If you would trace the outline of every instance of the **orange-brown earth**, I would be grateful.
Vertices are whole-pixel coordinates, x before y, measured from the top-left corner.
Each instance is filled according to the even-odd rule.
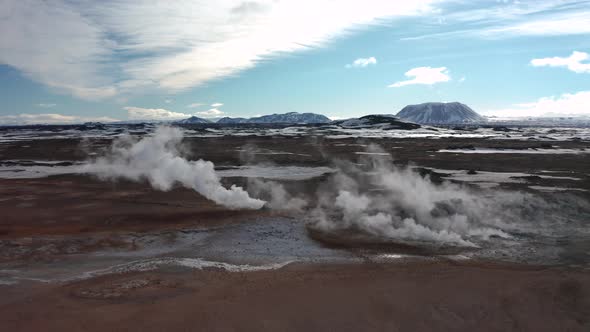
[[[482,262],[460,263],[441,260],[379,264],[323,264],[291,265],[279,270],[233,273],[216,270],[206,271],[166,268],[154,271],[107,275],[81,281],[48,283],[25,281],[15,285],[0,285],[0,331],[124,330],[161,331],[175,330],[220,331],[357,331],[362,330],[409,331],[590,331],[590,272],[586,269],[539,267]],[[206,227],[243,222],[255,217],[273,215],[271,211],[232,211],[219,207],[190,190],[177,188],[169,192],[154,191],[145,183],[105,182],[84,176],[65,175],[46,178],[0,180],[0,240],[23,246],[34,246],[37,239],[49,236],[63,239],[88,234],[101,238],[82,248],[81,253],[129,245],[116,240],[119,233],[142,233],[160,230]],[[549,170],[580,177],[575,187],[590,189],[590,158],[586,155],[545,156],[541,155],[471,155],[435,154],[436,149],[469,144],[482,147],[534,147],[540,143],[454,139],[442,140],[375,140],[387,151],[393,151],[398,163],[414,162],[420,165],[440,168],[522,172]],[[237,150],[247,143],[262,148],[308,155],[259,155],[256,159],[281,165],[293,164],[312,166],[327,165],[333,158],[354,159],[362,147],[342,144],[366,144],[365,140],[322,141],[268,137],[254,138],[190,139],[186,141],[193,155],[214,161],[219,165],[238,165],[248,158]],[[4,143],[0,149],[0,159],[79,160],[85,158],[76,139]],[[58,251],[49,253],[35,251],[35,257],[0,255],[2,261],[18,262],[70,254]],[[100,151],[109,141],[98,140],[94,145],[84,141],[85,149]],[[584,148],[584,142],[558,142],[563,148]],[[312,191],[318,180],[307,182],[302,190]],[[541,185],[563,185],[559,180]]]
[[[235,273],[213,270],[201,271],[169,270],[104,276],[84,281],[65,284],[32,285],[24,284],[3,289],[0,301],[0,323],[4,331],[230,331],[535,331],[587,331],[590,327],[590,280],[588,272],[556,269],[473,263],[434,263],[423,262],[402,264],[318,265],[290,266],[274,271]]]

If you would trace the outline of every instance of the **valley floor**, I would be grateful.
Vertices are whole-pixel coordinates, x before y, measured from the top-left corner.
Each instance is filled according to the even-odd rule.
[[[223,331],[367,331],[586,331],[590,330],[590,240],[587,226],[577,233],[578,241],[558,238],[555,246],[535,247],[531,261],[515,259],[518,253],[507,247],[486,256],[475,251],[448,255],[411,255],[393,248],[370,249],[334,246],[311,239],[300,215],[266,209],[246,212],[225,209],[187,189],[177,187],[167,193],[155,190],[145,183],[107,182],[86,175],[57,171],[46,177],[43,172],[86,160],[88,155],[99,154],[111,143],[107,138],[85,140],[61,139],[3,142],[0,147],[0,329],[8,331],[121,330],[153,331],[178,330]],[[288,189],[311,195],[328,175],[287,180],[280,167],[329,168],[335,159],[358,162],[359,158],[392,156],[395,164],[411,166],[435,182],[448,180],[477,188],[499,188],[510,191],[523,191],[552,200],[571,202],[562,211],[588,221],[586,205],[590,200],[590,142],[577,140],[552,142],[473,139],[326,139],[318,137],[185,138],[190,158],[212,160],[218,169],[235,172],[223,178],[223,184],[249,185],[241,166],[271,167],[278,180]],[[479,149],[515,149],[515,153],[463,153]],[[530,153],[544,149],[566,149],[564,154]],[[18,176],[30,171],[33,165],[40,176]],[[380,146],[378,152],[369,148],[372,143]],[[52,161],[65,162],[58,166],[47,165]]]
[[[67,331],[71,330],[102,331],[372,331],[587,331],[590,325],[590,278],[588,272],[549,268],[473,263],[458,263],[425,262],[401,264],[319,265],[293,265],[275,271],[245,272],[167,270],[110,275],[67,284],[22,284],[16,287],[2,289],[0,304],[0,320],[4,331]]]

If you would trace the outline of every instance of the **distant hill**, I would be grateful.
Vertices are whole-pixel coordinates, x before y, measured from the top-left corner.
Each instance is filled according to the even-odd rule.
[[[201,118],[194,116],[191,117],[187,119],[177,121],[174,123],[181,124],[199,124],[212,123],[212,122],[206,119]]]
[[[248,118],[238,118],[224,117],[215,122],[218,124],[292,124],[318,124],[329,123],[332,121],[324,115],[312,113],[305,113],[289,112],[291,113],[266,115],[258,117]],[[194,116],[184,120],[177,121],[176,124],[205,124],[214,123],[208,120]]]
[[[409,105],[403,108],[396,116],[402,120],[409,121],[421,124],[458,124],[463,123],[486,122],[485,118],[481,116],[466,105],[458,102],[444,103],[436,103],[432,102],[415,105]]]
[[[245,118],[238,118],[224,117],[215,122],[221,124],[233,124],[244,123],[248,123],[249,119]]]
[[[332,121],[325,116],[320,114],[310,113],[306,113],[288,112],[290,113],[281,114],[263,115],[265,116],[256,117],[248,119],[247,123],[282,123],[305,124],[329,123]]]
[[[392,115],[369,115],[358,118],[349,119],[345,120],[335,121],[332,124],[345,128],[378,128],[388,130],[396,129],[411,130],[420,128],[421,126],[417,124],[413,123],[404,122]]]

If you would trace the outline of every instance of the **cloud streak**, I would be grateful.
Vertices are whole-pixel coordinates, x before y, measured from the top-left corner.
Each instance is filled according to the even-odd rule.
[[[571,35],[586,34],[590,33],[590,11],[586,10],[582,10],[579,12],[561,14],[544,17],[523,22],[486,29],[480,32],[482,36],[500,36],[504,35],[513,36],[544,36]]]
[[[52,108],[58,105],[54,103],[39,103],[35,105],[38,107],[45,108]]]
[[[0,63],[15,67],[30,78],[55,89],[84,99],[96,99],[112,97],[118,94],[157,89],[174,92],[202,85],[213,80],[235,75],[264,61],[284,54],[322,46],[336,38],[364,26],[379,23],[381,19],[420,14],[431,12],[433,0],[405,2],[371,0],[334,2],[326,0],[279,1],[267,0],[237,4],[233,1],[164,1],[156,2],[145,0],[132,1],[116,0],[102,2],[54,0],[50,3],[30,0],[8,0],[0,3],[0,30],[4,32],[0,42]]]
[[[24,114],[12,115],[8,115],[0,116],[0,125],[21,125],[44,124],[72,124],[88,122],[113,122],[119,120],[108,117],[87,117],[64,115],[55,113],[33,114],[22,113]]]
[[[40,82],[58,91],[68,93],[80,98],[95,99],[116,95],[116,90],[112,85],[112,80],[105,74],[110,69],[105,64],[114,49],[114,43],[104,37],[105,30],[91,21],[77,8],[65,1],[58,0],[49,2],[43,1],[23,0],[13,1],[9,0],[0,2],[0,29],[3,33],[0,39],[0,64],[7,64],[19,70],[26,76],[35,81]]]
[[[590,34],[590,12],[587,1],[562,1],[546,0],[542,1],[520,2],[521,1],[506,2],[498,1],[496,5],[487,4],[486,6],[468,6],[458,9],[454,7],[448,10],[442,3],[439,15],[444,15],[444,24],[443,28],[448,31],[439,32],[440,25],[436,32],[404,37],[400,40],[442,39],[447,38],[461,38],[465,37],[491,39],[508,38],[524,36],[553,36]]]
[[[155,109],[129,106],[124,108],[128,113],[129,119],[134,120],[176,120],[188,118],[192,115],[190,114],[170,111],[165,109]]]
[[[189,108],[196,108],[206,105],[203,103],[193,103],[186,106]]]

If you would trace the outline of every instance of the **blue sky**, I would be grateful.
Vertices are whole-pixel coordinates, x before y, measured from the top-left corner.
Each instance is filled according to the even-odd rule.
[[[59,123],[137,119],[179,119],[193,115],[212,118],[225,116],[242,117],[293,111],[322,113],[333,118],[345,118],[374,113],[396,113],[405,105],[433,101],[461,101],[482,114],[506,117],[590,114],[590,1],[374,1],[325,0],[197,1],[57,1],[7,0],[0,5],[0,123]]]

